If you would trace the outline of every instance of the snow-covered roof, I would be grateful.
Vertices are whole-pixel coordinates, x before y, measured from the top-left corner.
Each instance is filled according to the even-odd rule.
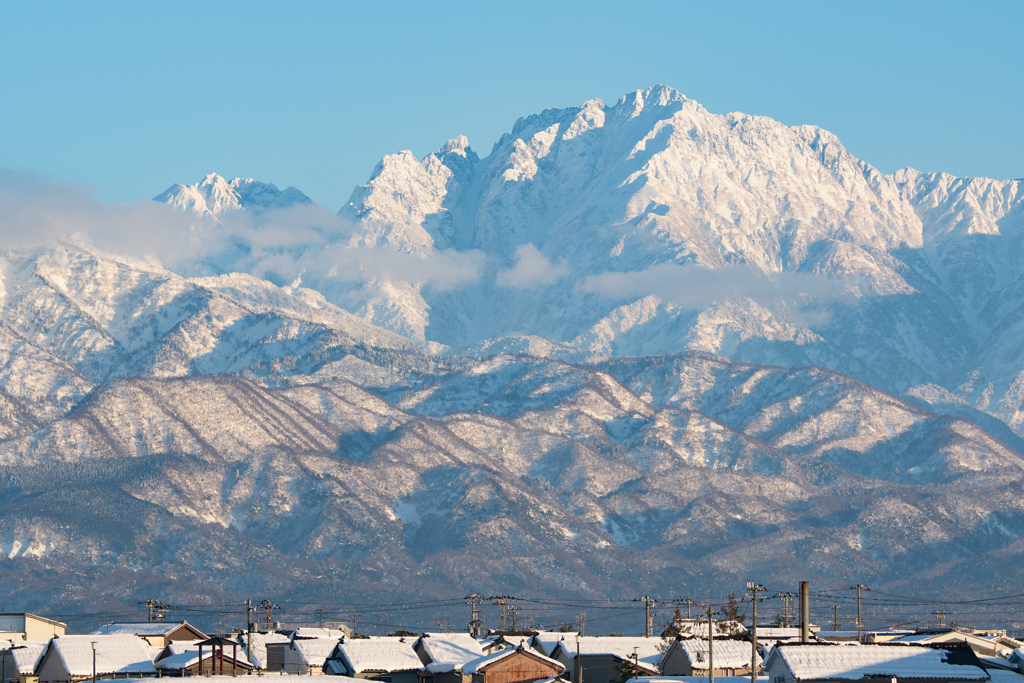
[[[346,636],[345,631],[339,629],[308,627],[301,627],[293,630],[292,635],[293,638],[330,638],[336,641],[341,638]]]
[[[353,673],[357,674],[369,671],[383,671],[388,672],[414,670],[419,670],[424,666],[412,646],[413,639],[405,639],[404,643],[401,639],[359,639],[346,641],[337,645],[332,656],[344,659]]]
[[[338,638],[316,638],[312,639],[292,639],[292,646],[299,656],[308,667],[314,668],[318,668],[323,666],[326,660],[332,653],[339,643]]]
[[[123,623],[107,624],[92,632],[93,635],[125,635],[129,634],[140,636],[166,636],[184,625],[193,628],[185,622],[174,623],[162,622],[142,622],[138,623]]]
[[[680,635],[690,635],[707,637],[708,633],[708,627],[706,621],[694,619],[684,619],[674,623]],[[739,621],[733,620],[713,620],[713,631],[714,635],[732,635],[743,634],[748,631]],[[759,635],[763,627],[759,627]]]
[[[657,671],[663,655],[662,649],[664,642],[661,638],[655,637],[584,636],[579,639],[579,656],[607,655],[614,656],[624,660],[634,658],[634,647],[638,656],[638,664]],[[576,639],[562,641],[555,647],[561,650],[568,658],[574,658],[577,653]]]
[[[290,641],[289,636],[273,632],[252,632],[250,659],[251,664],[258,669],[265,670],[267,666],[267,651],[266,646],[270,643],[286,643]],[[244,651],[246,640],[250,634],[244,633],[240,636]]]
[[[0,649],[9,649],[10,653],[9,657],[13,659],[14,665],[21,675],[30,675],[34,673],[37,665],[44,654],[50,641],[21,641],[11,644],[6,641],[0,645]]]
[[[744,668],[749,667],[751,660],[751,643],[743,641],[715,639],[713,651],[714,664],[716,668]],[[708,644],[707,639],[693,638],[677,641],[676,645],[687,654],[692,667],[696,669],[708,669]]]
[[[708,679],[707,675],[701,676],[658,676],[634,677],[627,680],[627,683],[707,683]],[[716,674],[715,679],[716,683],[749,683],[751,676],[717,676]],[[768,676],[758,676],[756,680],[766,683],[768,680]]]
[[[148,644],[135,635],[92,635],[66,635],[53,638],[50,647],[55,656],[59,657],[67,671],[74,676],[84,676],[91,675],[93,671],[93,654],[92,643],[96,643],[96,673],[102,675],[117,673],[156,673]]]
[[[543,650],[542,654],[551,655],[554,649],[559,642],[563,640],[574,643],[576,634],[575,632],[539,632],[529,640],[532,647],[539,647]]]
[[[994,668],[992,669],[988,669],[991,683],[1024,683],[1024,674],[1014,671]]]
[[[437,673],[454,671],[461,668],[466,663],[484,656],[481,644],[469,634],[458,633],[456,634],[426,634],[416,641],[421,647],[430,661],[424,669],[429,672]]]
[[[179,671],[199,662],[199,650],[198,643],[203,642],[199,640],[191,641],[176,641],[161,649],[161,657],[155,661],[156,668],[163,671]],[[235,650],[237,665],[247,667],[251,666],[245,660],[245,646],[239,645]],[[213,647],[203,647],[203,659],[206,660],[213,656]],[[232,658],[232,650],[225,647],[224,654],[227,667],[230,667],[230,662]]]
[[[831,679],[856,680],[871,677],[918,679],[984,680],[989,676],[979,666],[950,662],[951,654],[948,650],[920,646],[864,645],[837,646],[815,645],[783,645],[773,649],[769,658],[781,657],[797,680],[827,680]]]
[[[496,662],[521,652],[525,655],[536,658],[551,664],[559,671],[565,671],[564,665],[558,661],[545,656],[531,649],[525,649],[520,646],[515,648],[508,648],[479,658],[466,663],[462,668],[463,674],[473,674],[477,673],[484,668]]]

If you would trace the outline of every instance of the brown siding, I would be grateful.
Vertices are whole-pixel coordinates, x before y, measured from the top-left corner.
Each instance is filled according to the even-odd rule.
[[[473,683],[532,683],[536,681],[558,675],[561,671],[561,667],[536,659],[529,655],[520,652],[500,660],[487,666],[483,671],[473,676]]]

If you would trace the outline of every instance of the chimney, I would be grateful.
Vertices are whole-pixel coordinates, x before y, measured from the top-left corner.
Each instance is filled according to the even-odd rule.
[[[810,642],[809,602],[809,582],[805,581],[800,581],[800,613],[801,635],[801,642],[806,643]]]

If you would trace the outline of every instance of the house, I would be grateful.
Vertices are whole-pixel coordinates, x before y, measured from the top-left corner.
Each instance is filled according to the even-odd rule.
[[[693,636],[707,638],[708,630],[708,620],[692,619],[677,619],[672,622],[677,634],[681,636]],[[741,622],[734,620],[712,620],[714,636],[742,635],[747,633],[747,629]],[[758,626],[760,638],[761,632],[765,627]],[[798,636],[800,629],[795,629]]]
[[[939,647],[916,645],[837,645],[815,643],[811,644],[782,644],[772,649],[765,662],[764,669],[771,683],[818,682],[841,683],[873,679],[905,681],[919,681],[923,683],[967,683],[988,681],[989,675],[981,666],[977,657],[969,647],[955,644]]]
[[[513,648],[527,639],[525,637],[521,637],[514,641],[508,639],[503,635],[493,633],[479,641],[485,654],[491,654],[509,648]]]
[[[707,639],[698,638],[683,638],[675,641],[665,653],[661,662],[662,673],[666,676],[707,676],[709,672],[709,662],[713,658],[715,677],[726,676],[749,675],[752,655],[751,642],[732,639],[714,639],[713,650],[709,655]],[[755,663],[759,668],[761,661],[758,655]]]
[[[152,661],[151,649],[145,641],[134,635],[65,635],[53,638],[38,665],[37,674],[39,683],[68,683],[92,678],[94,674],[103,677],[147,677],[156,675],[157,671]]]
[[[928,645],[947,643],[966,643],[976,654],[994,656],[1001,650],[1005,648],[994,640],[968,632],[949,628],[945,629],[924,630],[898,637],[888,642],[897,643],[906,643]]]
[[[255,669],[263,671],[272,670],[277,671],[283,670],[283,653],[279,653],[279,664],[277,668],[270,669],[268,665],[268,652],[267,648],[269,644],[285,644],[290,642],[291,638],[287,635],[271,631],[272,632],[259,632],[243,633],[239,636],[239,640],[247,655],[250,662]]]
[[[664,642],[661,638],[598,636],[584,636],[577,639],[559,641],[550,655],[565,666],[569,679],[577,681],[577,665],[583,669],[585,683],[609,683],[622,679],[624,667],[635,665],[636,673],[643,675],[657,675],[660,671],[660,663],[663,653]],[[577,645],[579,649],[579,662],[577,662]]]
[[[266,670],[301,675],[320,675],[324,673],[324,666],[327,659],[332,653],[339,642],[341,638],[311,638],[293,637],[285,642],[274,642],[266,644]]]
[[[575,643],[576,632],[539,632],[528,640],[528,645],[547,657],[551,657],[555,647],[559,642],[564,640],[568,643]]]
[[[221,658],[220,651],[202,641],[173,641],[167,645],[155,659],[154,664],[161,676],[176,676],[215,675],[223,671],[225,675],[249,674],[254,667],[248,662],[242,645],[238,643],[231,643],[235,648],[226,647]],[[205,643],[202,652],[199,647],[200,643]]]
[[[347,639],[338,643],[324,664],[324,674],[337,675],[395,683],[417,683],[423,664],[413,647],[412,641],[406,638],[382,639]]]
[[[209,636],[184,621],[179,623],[159,622],[117,623],[108,624],[95,631],[90,635],[134,635],[143,639],[152,646],[163,648],[172,641],[180,641],[206,640]]]
[[[6,640],[17,641],[47,641],[54,636],[65,635],[67,625],[59,621],[28,613],[0,613],[0,641]]]
[[[419,683],[464,683],[463,666],[467,663],[485,656],[481,643],[467,633],[442,634],[438,633],[425,633],[413,643],[413,648],[424,666],[419,675]]]
[[[49,644],[49,640],[42,641],[0,641],[0,683],[34,683],[36,668]]]
[[[469,683],[531,683],[548,679],[557,679],[565,670],[564,665],[558,661],[540,654],[524,645],[520,645],[515,648],[509,648],[482,657],[465,664],[462,669],[463,675],[470,677]]]

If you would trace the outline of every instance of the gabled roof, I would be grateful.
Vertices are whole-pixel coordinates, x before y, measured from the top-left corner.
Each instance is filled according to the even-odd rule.
[[[339,644],[338,638],[316,638],[310,639],[296,638],[292,640],[292,646],[301,659],[309,668],[319,668],[323,666],[326,660]]]
[[[106,635],[129,634],[139,636],[168,636],[176,630],[183,627],[192,632],[198,637],[205,639],[206,635],[191,625],[186,621],[181,622],[147,622],[107,624],[92,632],[92,635]]]
[[[174,641],[163,648],[155,663],[156,668],[163,671],[180,671],[199,662],[199,639],[192,641]],[[243,646],[238,645],[236,652],[236,667],[251,669],[252,667],[245,659],[245,651]],[[213,649],[203,646],[203,660],[205,661],[213,657]],[[232,650],[224,649],[225,667],[230,667],[230,662],[232,658]]]
[[[21,641],[17,642],[12,645],[5,641],[5,642],[0,648],[9,650],[9,657],[13,659],[14,665],[21,675],[29,675],[33,674],[39,662],[45,653],[50,641]]]
[[[93,654],[92,643],[96,643],[96,673],[105,675],[116,673],[157,673],[151,658],[150,649],[146,642],[134,635],[64,635],[52,639],[47,656],[58,656],[67,671],[74,676],[84,676],[91,675],[93,671]]]
[[[478,673],[489,666],[506,658],[519,654],[550,664],[560,672],[565,670],[564,665],[560,662],[540,654],[534,650],[519,646],[515,648],[509,648],[479,658],[466,663],[462,668],[463,674],[473,674]]]
[[[425,634],[415,641],[414,648],[419,647],[429,660],[425,667],[426,671],[434,673],[449,672],[459,669],[466,663],[485,656],[480,643],[469,634],[461,633],[455,634]]]
[[[638,665],[657,673],[663,655],[662,648],[664,641],[660,638],[604,636],[580,637],[579,648],[580,657],[600,655],[612,656],[622,660],[632,660],[635,652],[638,656]],[[577,653],[576,639],[560,641],[551,654],[555,657],[560,652],[570,659],[575,658]]]
[[[714,639],[713,656],[715,668],[746,668],[750,667],[752,650],[750,642],[726,639]],[[698,669],[708,669],[708,641],[703,638],[692,638],[677,641],[672,645],[685,652],[693,668]],[[759,655],[756,660],[760,662]]]
[[[540,632],[529,640],[529,644],[534,647],[542,650],[542,654],[550,656],[559,642],[564,641],[574,644],[576,632]]]
[[[772,666],[777,657],[784,662],[796,680],[858,680],[867,678],[932,679],[983,681],[988,679],[986,672],[978,666],[965,662],[978,660],[968,648],[938,648],[910,645],[849,645],[845,646],[784,644],[774,648],[768,657],[767,666]],[[957,650],[967,650],[966,654]]]
[[[412,646],[412,639],[369,639],[345,640],[337,644],[330,658],[343,660],[354,674],[372,671],[389,672],[415,670],[422,670],[423,664]]]

